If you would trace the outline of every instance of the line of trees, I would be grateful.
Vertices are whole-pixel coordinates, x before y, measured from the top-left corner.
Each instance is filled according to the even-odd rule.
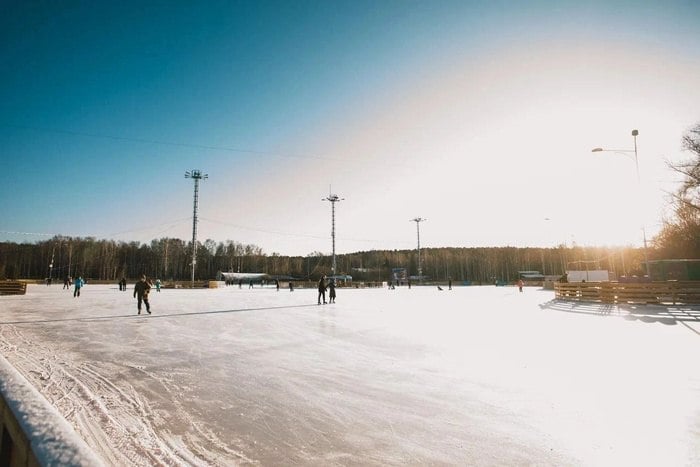
[[[170,238],[155,239],[149,244],[57,236],[49,240],[32,244],[0,243],[0,279],[62,279],[67,276],[99,280],[116,281],[123,277],[133,280],[144,273],[151,277],[166,280],[184,281],[191,278],[191,242]],[[639,248],[560,247],[553,248],[484,247],[480,248],[421,248],[421,263],[423,275],[433,280],[471,281],[475,283],[490,283],[496,280],[512,280],[518,277],[518,271],[535,270],[548,275],[562,275],[566,269],[608,269],[620,275],[642,275],[643,250]],[[199,280],[215,279],[218,271],[256,272],[314,280],[322,274],[331,275],[332,257],[317,252],[304,256],[267,255],[258,247],[233,241],[221,242],[208,240],[198,244],[195,277]],[[339,273],[352,275],[355,281],[385,281],[391,279],[393,268],[405,268],[410,275],[416,275],[418,270],[416,250],[373,250],[337,255],[336,260]]]

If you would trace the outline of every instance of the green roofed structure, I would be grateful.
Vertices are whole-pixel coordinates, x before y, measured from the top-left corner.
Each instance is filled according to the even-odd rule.
[[[690,280],[696,280],[700,281],[700,259],[663,259],[661,260],[650,260],[649,263],[652,279],[656,281],[679,280],[683,281]]]

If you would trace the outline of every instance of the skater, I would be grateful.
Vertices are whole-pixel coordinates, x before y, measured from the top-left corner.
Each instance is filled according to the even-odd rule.
[[[147,313],[150,315],[151,314],[149,301],[148,300],[148,296],[151,288],[151,284],[147,280],[144,273],[139,281],[135,284],[133,296],[137,299],[137,304],[138,314],[141,315],[142,302],[145,304]]]
[[[452,281],[451,276],[448,280],[448,290],[452,290]]]
[[[70,276],[66,276],[64,279],[63,289],[70,289],[71,283]]]
[[[323,299],[323,304],[327,304],[325,294],[326,289],[325,280],[326,276],[322,275],[318,283],[318,302],[319,306],[321,303],[321,299]]]
[[[253,281],[252,278],[249,282],[249,289],[253,288]]]
[[[523,287],[524,283],[522,279],[520,279],[517,281],[517,285],[519,289],[519,292],[523,292]]]
[[[156,291],[159,292],[160,292],[161,287],[161,283],[160,279],[157,278],[155,282]]]
[[[84,282],[81,276],[80,276],[75,280],[74,285],[74,298],[80,296],[80,290],[84,284]]]
[[[280,287],[279,280],[277,279],[275,279],[276,291],[279,292]]]
[[[121,284],[120,290],[125,291],[127,290],[127,282],[125,278],[124,277],[121,279],[120,286]]]
[[[294,291],[294,288],[293,283],[290,279],[289,284],[289,291],[292,292]]]
[[[328,286],[329,292],[329,303],[335,303],[336,294],[334,281],[333,279],[329,282]]]

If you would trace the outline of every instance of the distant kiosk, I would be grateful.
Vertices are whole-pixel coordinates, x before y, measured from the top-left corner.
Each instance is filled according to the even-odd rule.
[[[566,273],[568,282],[606,282],[610,281],[610,274],[608,270],[567,270]]]

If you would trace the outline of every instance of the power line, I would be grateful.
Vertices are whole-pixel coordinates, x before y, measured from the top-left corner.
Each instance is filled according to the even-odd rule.
[[[327,240],[329,236],[303,233],[298,233],[275,230],[265,229],[257,227],[251,227],[233,223],[201,217],[199,217],[199,220],[209,222],[239,229],[282,236],[291,237],[309,238],[323,240]],[[346,241],[369,243],[378,243],[376,242],[386,241],[382,239],[373,239],[345,237],[340,236],[339,239]],[[408,241],[404,241],[391,239],[390,241],[396,243],[403,243],[408,244]]]
[[[61,134],[73,136],[104,139],[118,141],[181,147],[214,151],[221,151],[252,154],[257,155],[266,155],[278,157],[291,158],[311,159],[341,162],[346,162],[342,159],[324,156],[312,155],[300,153],[284,153],[269,151],[264,151],[245,148],[234,148],[230,147],[168,141],[143,138],[128,137],[98,133],[80,132],[69,130],[37,127],[9,124],[2,124],[2,126],[25,130]]]
[[[158,231],[160,233],[164,232],[184,223],[186,221],[188,221],[192,218],[188,217],[165,222],[158,224],[150,226],[128,230],[126,230],[108,234],[107,237],[113,237],[121,234],[152,230],[164,226],[168,226],[164,229]]]
[[[0,231],[0,234],[17,235],[23,235],[44,236],[54,236],[58,234],[50,233],[26,232],[16,231],[15,231]]]

